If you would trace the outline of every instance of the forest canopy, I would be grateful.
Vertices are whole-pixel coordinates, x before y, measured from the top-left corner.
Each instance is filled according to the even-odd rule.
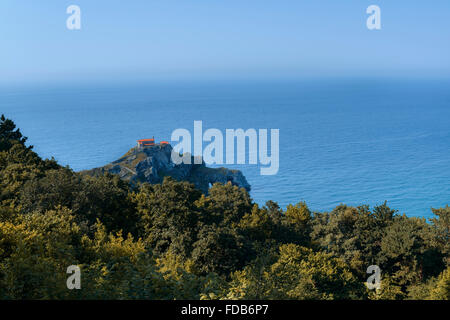
[[[401,215],[384,203],[372,208],[366,205],[355,207],[342,204],[329,212],[312,212],[304,201],[290,205],[283,211],[276,202],[268,201],[263,207],[256,204],[245,189],[230,185],[214,184],[206,195],[187,182],[166,178],[162,184],[143,184],[132,188],[117,176],[108,174],[97,177],[90,177],[61,166],[53,159],[41,160],[13,122],[1,115],[0,122],[0,299],[443,299],[450,300],[450,207],[432,209],[435,218],[428,220]],[[381,289],[369,290],[365,284],[369,275],[366,271],[371,264],[381,268]],[[67,286],[67,267],[78,265],[81,271],[81,289],[69,290]]]

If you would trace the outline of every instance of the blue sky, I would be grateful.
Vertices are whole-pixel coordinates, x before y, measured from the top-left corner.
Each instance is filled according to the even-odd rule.
[[[258,0],[60,0],[0,0],[0,82],[12,83],[54,81],[129,79],[134,80],[146,79],[163,80],[168,79],[257,78],[321,77],[326,76],[363,76],[450,77],[450,0],[388,0]],[[66,8],[72,4],[80,5],[82,12],[82,31],[69,31],[66,27]],[[382,15],[382,31],[369,31],[366,27],[366,8],[372,4],[380,5]]]

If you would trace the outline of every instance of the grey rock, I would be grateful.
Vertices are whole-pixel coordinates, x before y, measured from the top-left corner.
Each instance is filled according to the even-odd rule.
[[[85,171],[82,173],[95,176],[103,174],[107,172],[118,175],[123,179],[134,185],[145,182],[153,184],[157,183],[161,183],[165,176],[170,176],[179,181],[187,181],[192,183],[202,192],[207,193],[210,185],[217,183],[230,183],[233,185],[244,188],[249,192],[251,188],[242,172],[238,170],[232,170],[225,168],[208,168],[202,160],[202,164],[194,164],[194,157],[191,156],[191,164],[177,164],[173,163],[171,158],[172,148],[171,144],[157,145],[143,148],[136,147],[131,149],[123,156],[119,159],[102,167]]]

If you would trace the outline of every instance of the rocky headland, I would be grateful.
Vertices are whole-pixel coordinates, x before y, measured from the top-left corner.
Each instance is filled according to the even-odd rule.
[[[200,190],[206,194],[210,186],[215,183],[229,183],[250,191],[250,186],[242,172],[238,170],[232,170],[225,168],[208,168],[202,160],[202,164],[194,164],[194,160],[191,155],[191,164],[176,164],[171,160],[172,146],[169,144],[156,144],[152,146],[143,147],[135,147],[131,149],[119,159],[102,167],[84,171],[83,173],[95,176],[103,174],[107,172],[118,175],[123,179],[130,182],[131,186],[146,182],[152,184],[161,183],[165,176],[169,176],[180,181],[187,181],[192,183]]]

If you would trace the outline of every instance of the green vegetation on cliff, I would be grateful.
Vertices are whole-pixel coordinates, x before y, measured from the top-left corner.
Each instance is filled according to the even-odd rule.
[[[384,204],[371,209],[367,206],[353,207],[341,205],[330,212],[312,213],[306,204],[301,202],[282,211],[275,202],[269,201],[261,207],[254,203],[245,189],[229,184],[214,184],[206,196],[188,182],[182,182],[166,177],[161,184],[143,184],[133,190],[116,175],[108,174],[90,177],[60,166],[53,160],[43,160],[25,144],[26,140],[11,121],[2,117],[0,121],[0,299],[446,299],[450,299],[450,206],[433,210],[435,217],[428,223],[423,219],[401,216]],[[364,284],[367,279],[366,269],[369,265],[378,265],[381,269],[381,290],[369,291]],[[67,268],[70,264],[81,267],[81,290],[70,290],[66,288]]]

